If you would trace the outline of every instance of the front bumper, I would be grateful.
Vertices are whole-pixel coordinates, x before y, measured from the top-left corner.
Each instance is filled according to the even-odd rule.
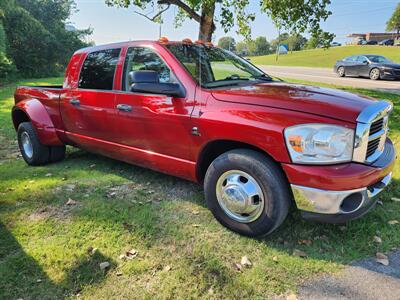
[[[297,207],[301,212],[304,218],[321,221],[335,223],[342,223],[360,217],[373,208],[377,201],[377,197],[390,183],[396,155],[393,144],[387,139],[384,152],[378,160],[369,166],[357,164],[361,169],[350,167],[353,163],[344,168],[336,167],[336,179],[332,172],[333,182],[328,185],[332,188],[327,188],[327,182],[321,180],[321,185],[316,184],[320,177],[308,177],[308,181],[314,183],[310,186],[298,184],[290,180],[293,194]],[[357,181],[352,180],[357,170],[362,174],[361,178]],[[354,171],[347,174],[347,184],[348,188],[346,188],[346,172],[339,172],[348,169]],[[364,177],[364,185],[354,186],[354,182],[359,185]],[[309,176],[315,171],[310,167]],[[336,190],[337,185],[341,188]],[[327,166],[328,169],[332,167]]]
[[[396,80],[400,80],[400,72],[397,70],[381,70],[381,79]]]

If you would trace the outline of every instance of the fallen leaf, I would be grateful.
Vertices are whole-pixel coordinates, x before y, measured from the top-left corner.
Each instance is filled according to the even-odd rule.
[[[275,262],[278,262],[278,258],[279,257],[275,256],[271,259]]]
[[[138,251],[134,249],[130,249],[132,250],[127,251],[125,254],[128,259],[132,259],[136,257],[137,257],[138,253]]]
[[[296,249],[294,249],[293,252],[293,256],[301,257],[302,258],[306,258],[307,256],[307,254],[303,251]]]
[[[37,279],[36,281],[37,283],[41,283],[43,281],[41,279]]]
[[[47,177],[51,177],[52,175],[52,173],[48,173],[44,176]]]
[[[192,211],[193,216],[194,215],[198,215],[199,213],[199,211]]]
[[[110,263],[108,262],[103,262],[99,264],[100,269],[103,270],[104,270],[110,267]]]
[[[346,231],[347,227],[345,226],[339,226],[339,228],[342,232]]]
[[[378,200],[377,203],[378,205],[383,206],[384,205],[382,201],[380,200]]]
[[[374,242],[378,244],[381,244],[382,243],[382,239],[378,236],[374,236],[373,239]]]
[[[118,276],[118,277],[123,275],[123,273],[122,272],[118,272],[117,271],[116,276]]]
[[[88,167],[92,168],[96,167],[96,164],[92,164]]]
[[[200,225],[198,224],[192,224],[193,227],[200,227]]]
[[[66,203],[66,205],[73,206],[71,205],[76,205],[78,202],[74,200],[73,201],[70,197]]]
[[[36,181],[33,180],[30,180],[28,183],[32,184]]]
[[[286,299],[289,300],[297,300],[298,299],[296,295],[292,293],[289,295],[288,295]]]
[[[312,244],[312,241],[307,239],[301,239],[303,240],[299,240],[298,243],[300,245],[306,245],[308,246]]]
[[[61,178],[62,181],[66,181],[67,180],[67,176],[65,176]]]
[[[242,271],[242,265],[238,263],[233,263],[232,266],[236,271]]]
[[[387,224],[394,225],[399,224],[399,221],[395,220],[391,220],[387,222],[389,223]]]
[[[243,256],[241,259],[241,265],[247,267],[251,267],[252,265],[251,261],[249,260],[247,256]]]
[[[400,202],[400,198],[392,197],[391,200],[395,202]]]
[[[210,287],[208,291],[208,295],[213,295],[214,293],[214,291],[212,287]]]
[[[377,262],[385,266],[388,266],[389,265],[389,261],[388,257],[384,254],[380,252],[377,252],[376,255],[376,262]]]
[[[126,260],[127,258],[128,257],[124,254],[121,254],[119,257],[120,260]]]
[[[164,267],[164,271],[168,271],[167,272],[171,270],[173,268],[169,265],[168,265]]]
[[[124,229],[129,230],[131,230],[133,226],[130,224],[126,222],[125,221],[122,225]]]

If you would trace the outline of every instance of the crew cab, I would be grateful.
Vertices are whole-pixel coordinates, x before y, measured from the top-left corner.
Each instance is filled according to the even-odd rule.
[[[230,52],[199,41],[194,43],[189,40],[175,42],[163,38],[158,41],[136,41],[97,46],[78,50],[69,61],[63,86],[21,86],[16,89],[12,118],[23,158],[30,165],[39,165],[59,161],[65,157],[65,146],[70,145],[116,159],[203,184],[208,207],[221,224],[243,235],[259,236],[268,234],[280,226],[285,219],[291,205],[295,205],[306,219],[340,223],[360,217],[375,206],[377,196],[389,184],[395,159],[395,149],[387,136],[389,115],[392,109],[391,103],[341,91],[284,82],[275,80],[246,60]]]

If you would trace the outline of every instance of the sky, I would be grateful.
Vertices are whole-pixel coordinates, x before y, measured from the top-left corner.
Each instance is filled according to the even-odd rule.
[[[106,6],[103,0],[76,0],[78,12],[74,13],[68,22],[80,29],[91,27],[94,31],[90,39],[97,44],[103,44],[112,42],[134,40],[155,40],[159,38],[159,25],[154,23],[139,15],[135,14],[135,8],[116,8]],[[322,25],[323,29],[336,34],[335,41],[345,43],[351,41],[345,36],[350,33],[385,32],[386,21],[390,18],[399,0],[332,0],[329,8],[333,13]],[[181,40],[185,38],[197,39],[198,31],[198,23],[191,20],[185,21],[182,27],[175,28],[173,20],[178,10],[172,6],[169,10],[163,14],[164,23],[161,28],[162,36],[166,36],[171,40]],[[266,14],[260,12],[259,5],[259,0],[250,0],[250,4],[246,11],[256,13],[256,18],[252,25],[252,37],[263,36],[270,40],[276,38],[278,33],[272,22]],[[244,39],[237,35],[234,28],[226,34],[219,25],[214,35],[214,42],[224,35],[232,36],[238,41]],[[143,13],[152,12],[150,8]]]

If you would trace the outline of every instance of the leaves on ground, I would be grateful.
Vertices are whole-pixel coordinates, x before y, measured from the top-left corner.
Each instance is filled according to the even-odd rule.
[[[380,252],[377,252],[376,255],[376,262],[377,262],[385,266],[388,266],[389,265],[389,261],[388,257],[384,254]]]

